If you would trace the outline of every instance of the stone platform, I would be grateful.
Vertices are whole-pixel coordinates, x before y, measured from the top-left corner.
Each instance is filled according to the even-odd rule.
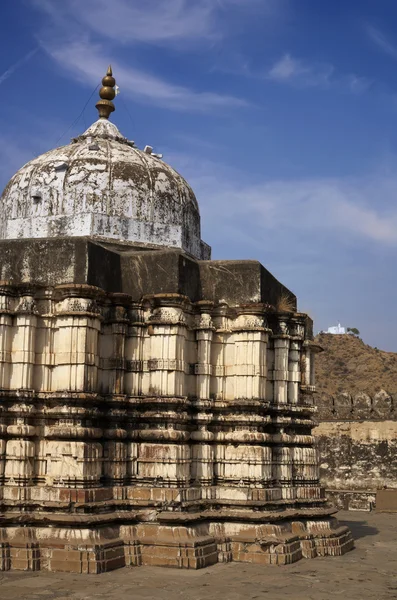
[[[12,488],[13,496],[24,496],[25,500],[3,501],[8,510],[0,516],[0,570],[52,571],[82,573],[100,573],[127,566],[161,566],[192,569],[199,569],[221,562],[246,562],[283,565],[294,563],[302,558],[342,555],[353,547],[353,540],[349,529],[340,525],[334,515],[336,511],[328,507],[320,500],[314,508],[311,500],[305,507],[303,502],[250,500],[243,501],[219,499],[220,491],[215,488],[206,490],[208,496],[213,495],[212,499],[192,499],[199,489],[186,489],[183,503],[181,490],[166,490],[159,488],[124,488],[89,490],[51,490],[53,500],[46,499],[45,503],[39,500],[40,489]],[[17,513],[11,506],[16,503],[28,510]],[[172,512],[172,505],[178,503],[182,510]],[[248,490],[241,489],[240,493],[250,494]],[[257,498],[263,490],[256,490]]]
[[[11,571],[0,573],[1,600],[118,600],[128,600],[137,597],[143,600],[198,600],[211,600],[218,598],[256,600],[310,600],[314,599],[327,600],[342,598],[353,600],[391,600],[396,597],[397,587],[396,563],[397,553],[395,542],[397,534],[397,522],[393,515],[370,513],[348,512],[338,514],[342,525],[349,527],[355,539],[355,551],[331,560],[319,557],[309,561],[303,560],[280,569],[260,564],[223,563],[199,571],[166,569],[149,566],[143,569],[125,568],[99,575],[75,575],[71,573],[29,572]]]

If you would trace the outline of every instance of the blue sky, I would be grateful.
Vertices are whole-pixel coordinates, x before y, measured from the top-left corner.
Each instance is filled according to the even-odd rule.
[[[96,119],[95,95],[72,127],[110,62],[121,90],[113,120],[124,134],[142,147],[148,143],[186,177],[196,192],[201,208],[203,238],[213,247],[213,258],[258,259],[298,296],[299,307],[314,318],[316,331],[340,322],[346,326],[357,327],[366,343],[397,352],[397,318],[393,303],[397,295],[396,255],[397,239],[397,2],[391,0],[65,0],[3,0],[1,28],[3,51],[0,56],[0,188],[29,158],[66,142]]]

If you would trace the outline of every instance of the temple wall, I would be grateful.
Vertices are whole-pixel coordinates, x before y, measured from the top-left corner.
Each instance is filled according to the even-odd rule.
[[[354,394],[342,393],[337,396],[319,395],[316,399],[318,406],[317,420],[319,425],[312,432],[316,436],[320,455],[320,477],[329,497],[339,508],[357,510],[369,510],[375,506],[377,488],[397,488],[397,405],[395,396],[381,390],[372,397],[364,393]]]
[[[52,486],[93,488],[104,485],[164,485],[170,487],[217,486],[216,497],[249,499],[252,495],[250,488],[263,488],[262,497],[273,500],[321,498],[311,429],[313,412],[310,361],[310,341],[305,340],[305,315],[266,315],[259,306],[236,309],[203,301],[193,304],[184,296],[166,294],[135,303],[125,294],[106,294],[98,288],[86,285],[63,285],[52,288],[17,287],[3,284],[0,297],[0,390],[1,398],[0,477],[6,486]]]

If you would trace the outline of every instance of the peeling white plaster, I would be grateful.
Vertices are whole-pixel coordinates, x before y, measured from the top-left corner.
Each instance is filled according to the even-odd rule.
[[[200,240],[200,217],[197,201],[191,188],[181,176],[163,161],[136,148],[120,133],[114,124],[104,119],[99,119],[82,135],[66,146],[52,150],[29,162],[16,173],[4,190],[0,205],[0,239],[61,237],[76,236],[105,236],[112,239],[180,248],[199,259],[210,258],[210,248]]]

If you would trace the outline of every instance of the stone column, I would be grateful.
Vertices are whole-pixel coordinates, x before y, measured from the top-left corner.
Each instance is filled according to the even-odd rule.
[[[319,498],[321,491],[319,487],[319,474],[317,449],[309,446],[304,445],[300,446],[295,446],[292,450],[292,465],[294,484],[296,488],[298,498],[311,499]],[[314,438],[310,435],[295,435],[296,442],[299,442],[314,445]]]
[[[196,395],[198,399],[209,399],[210,395],[212,368],[211,361],[211,350],[214,327],[212,321],[210,312],[213,307],[213,303],[201,302],[197,303],[200,313],[196,318],[195,326],[197,345],[197,361],[195,365],[196,383]]]
[[[154,299],[155,304],[147,325],[150,329],[150,350],[147,358],[150,377],[149,395],[182,396],[185,392],[185,344],[187,323],[183,308],[185,298],[176,294],[168,294],[166,295],[157,295]]]
[[[11,367],[12,336],[13,318],[13,310],[15,302],[11,285],[4,284],[0,286],[0,389],[10,389]]]
[[[36,435],[36,427],[24,424],[24,419],[18,418],[16,423],[7,427],[7,434],[11,439],[8,440],[6,446],[5,469],[5,485],[22,486],[32,485],[34,474],[35,444],[30,438]]]
[[[239,315],[232,325],[235,337],[234,345],[235,353],[234,371],[235,379],[235,392],[236,398],[258,399],[260,398],[264,399],[266,394],[267,364],[267,353],[268,331],[266,323],[264,318],[263,311],[242,309]]]
[[[289,371],[288,394],[288,403],[293,404],[298,404],[299,400],[299,386],[301,378],[300,369],[300,349],[301,343],[295,340],[291,340],[290,344],[289,357],[289,366],[288,364]]]
[[[102,300],[105,294],[97,288],[87,285],[70,284],[58,286],[55,291],[59,298],[56,307],[57,322],[54,341],[55,363],[53,382],[54,390],[85,391],[83,392],[97,391],[99,358],[98,339],[102,318],[101,309],[96,300]]]
[[[33,389],[33,380],[35,360],[35,340],[37,320],[36,311],[36,306],[32,290],[26,289],[23,293],[18,302],[15,310],[14,333],[12,343],[12,361],[10,389],[22,389],[29,390]]]
[[[104,436],[106,440],[104,443],[104,464],[103,473],[107,485],[120,486],[127,484],[127,458],[128,452],[127,443],[124,441],[127,437],[127,431],[119,427],[115,423],[114,427],[104,430]]]
[[[161,485],[166,488],[189,485],[191,477],[191,451],[189,443],[190,433],[186,380],[185,346],[187,335],[187,316],[184,309],[191,312],[191,307],[186,297],[176,294],[162,294],[148,299],[150,306],[146,312],[147,334],[144,340],[143,369],[149,372],[149,384],[146,388],[144,377],[143,394],[148,397],[138,403],[135,415],[134,432],[129,432],[135,441],[139,441],[136,459],[136,483],[156,486]],[[134,464],[131,454],[129,458],[130,468]]]
[[[211,393],[213,397],[220,400],[226,398],[226,349],[231,342],[232,336],[229,325],[229,320],[227,315],[228,307],[225,303],[213,309],[213,320],[214,330],[213,334],[211,352],[212,370],[213,374],[211,384]]]
[[[192,448],[192,479],[194,483],[200,486],[211,486],[214,481],[214,472],[215,450],[213,443],[214,438],[214,434],[208,430],[205,425],[201,425],[198,430],[191,433],[191,439],[193,443]]]
[[[0,485],[4,485],[5,460],[6,456],[6,440],[1,437],[0,440]],[[6,426],[0,421],[0,435],[3,437],[6,431]]]
[[[299,391],[302,380],[301,366],[302,348],[304,337],[304,323],[301,315],[296,315],[291,318],[289,330],[290,334],[289,370],[288,401],[291,404],[299,404]]]
[[[295,497],[296,491],[293,487],[292,472],[292,451],[290,447],[286,446],[275,446],[273,449],[273,477],[276,482],[276,486],[281,487],[282,497],[284,499],[290,499],[291,497]]]
[[[287,335],[279,335],[274,337],[274,352],[275,356],[273,380],[274,380],[274,404],[287,404],[288,379],[289,377],[288,368],[289,346],[290,343]]]
[[[195,483],[202,486],[210,486],[214,479],[214,446],[210,443],[214,438],[213,433],[207,430],[211,422],[211,413],[204,410],[200,411],[201,407],[204,409],[208,407],[209,400],[211,395],[212,375],[213,368],[212,363],[212,344],[214,329],[211,316],[213,306],[212,302],[201,301],[196,304],[199,313],[195,318],[195,334],[197,342],[197,353],[195,365],[196,392],[197,404],[199,412],[196,416],[196,425],[198,429],[191,434],[192,446],[192,478]]]
[[[38,317],[36,331],[36,363],[34,375],[34,389],[43,392],[52,391],[52,377],[54,366],[54,338],[55,324],[56,320],[53,315],[47,315],[44,317]]]
[[[125,294],[109,294],[111,305],[107,307],[107,312],[106,320],[102,327],[99,339],[101,374],[101,388],[104,393],[113,394],[120,394],[124,393],[125,353],[125,342],[128,323],[126,306],[129,304],[129,296]]]
[[[143,394],[143,383],[144,345],[145,333],[147,329],[144,319],[144,312],[140,303],[132,303],[128,312],[128,325],[125,343],[125,352],[126,370],[124,378],[124,392],[129,395],[135,396],[139,396]]]

